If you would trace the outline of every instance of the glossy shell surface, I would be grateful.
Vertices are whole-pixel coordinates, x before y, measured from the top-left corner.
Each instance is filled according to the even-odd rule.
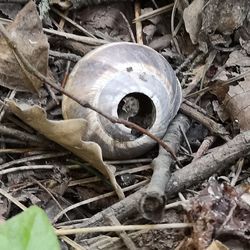
[[[168,125],[179,109],[182,98],[180,85],[170,64],[158,53],[149,47],[132,43],[122,42],[104,45],[92,51],[82,58],[75,66],[70,75],[66,85],[66,90],[72,94],[77,96],[109,115],[118,117],[118,107],[124,97],[132,93],[137,93],[142,94],[150,99],[154,110],[153,119],[148,130],[158,137],[162,138],[166,132]],[[133,135],[130,129],[122,125],[117,124],[113,124],[95,112],[82,107],[64,95],[62,105],[64,119],[83,118],[88,121],[88,128],[87,135],[83,139],[97,142],[102,149],[103,157],[107,159],[127,159],[137,157],[144,154],[155,145],[155,142],[147,136],[143,135],[138,137]],[[140,103],[142,109],[144,104]]]

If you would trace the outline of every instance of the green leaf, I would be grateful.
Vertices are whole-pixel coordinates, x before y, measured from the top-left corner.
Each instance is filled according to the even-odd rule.
[[[47,250],[58,250],[60,249],[58,240],[50,223],[47,216],[43,210],[36,206],[32,206],[23,212],[10,219],[5,223],[0,225],[0,250]]]

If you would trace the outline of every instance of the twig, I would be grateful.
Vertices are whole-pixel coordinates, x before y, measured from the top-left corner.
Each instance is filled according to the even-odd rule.
[[[143,44],[143,39],[142,24],[140,20],[136,20],[135,24],[136,28],[136,38],[138,39],[136,39],[138,44]],[[141,7],[140,0],[136,0],[134,5],[135,11],[135,18],[138,18],[140,16],[141,12]]]
[[[187,199],[184,203],[184,201],[179,201],[168,204],[163,208],[166,210],[174,208],[181,206],[184,207],[187,203],[188,205],[188,203]]]
[[[185,141],[185,142],[187,145],[190,155],[192,155],[193,154],[192,149],[188,140],[187,135],[186,137],[186,133],[183,129],[182,126],[179,126],[181,132]]]
[[[0,111],[0,122],[1,122],[5,114],[5,110],[6,112],[5,108],[5,107],[6,106],[2,105]],[[11,91],[10,91],[7,97],[7,98],[11,100],[12,99],[15,97],[16,91],[17,90],[13,90]]]
[[[82,179],[74,180],[69,182],[68,186],[82,185],[95,182],[101,181],[101,179],[97,176],[93,176],[95,177],[91,177]],[[150,170],[153,168],[149,165],[144,165],[146,166],[142,166],[130,169],[127,169],[120,171],[115,172],[115,176],[118,176],[123,174],[130,173],[130,174],[139,172],[149,170]]]
[[[185,99],[183,99],[183,103],[184,103],[191,107],[195,109],[204,115],[214,120],[216,118],[211,115],[204,109],[198,105],[193,102],[189,101]]]
[[[202,157],[208,150],[214,142],[215,142],[216,138],[215,136],[207,136],[203,141],[196,153],[194,155],[192,162]]]
[[[129,237],[125,231],[120,231],[122,232],[117,232],[117,234],[123,241],[125,246],[130,250],[135,250],[137,249],[134,243]],[[120,222],[119,221],[115,216],[111,214],[106,216],[106,220],[113,226],[121,226]]]
[[[58,26],[59,30],[63,30],[65,25],[66,20],[64,18],[60,18],[60,20],[58,24]],[[69,9],[66,9],[66,11],[65,9],[63,13],[66,17],[69,13]]]
[[[71,24],[86,35],[95,39],[96,39],[96,37],[80,25],[75,22],[71,19],[66,16],[62,13],[56,9],[55,8],[51,8],[54,13],[55,13],[65,20]]]
[[[66,243],[72,247],[74,248],[72,249],[79,250],[88,250],[77,243],[66,236],[60,236],[60,239],[66,242]]]
[[[41,81],[46,83],[52,87],[70,98],[75,101],[83,107],[88,108],[96,112],[107,119],[108,120],[113,123],[122,124],[132,129],[134,129],[148,136],[155,141],[161,145],[165,150],[169,152],[179,165],[181,166],[181,165],[172,149],[165,143],[160,139],[154,135],[152,134],[147,130],[134,123],[130,122],[126,120],[116,118],[103,113],[102,111],[85,102],[79,98],[70,94],[57,84],[56,84],[49,78],[45,76],[36,70],[28,61],[19,50],[17,46],[13,40],[10,37],[7,31],[1,23],[0,26],[0,30],[9,46],[20,60],[23,64],[27,71],[31,74],[37,77]]]
[[[245,156],[249,155],[250,151],[250,131],[247,131],[238,135],[233,139],[221,146],[216,148],[210,153],[200,158],[174,173],[173,174],[168,183],[166,190],[166,195],[171,196],[173,194],[193,185],[195,185],[201,181],[207,179],[212,175],[220,172],[232,164],[238,159]]]
[[[66,213],[81,206],[88,204],[101,199],[109,197],[114,195],[116,193],[113,191],[105,194],[101,195],[91,198],[88,199],[74,204],[66,208],[58,214],[57,214],[53,220],[53,223],[56,223],[61,217],[62,216]],[[146,180],[130,186],[123,189],[121,190],[124,192],[132,190],[147,183],[148,181]]]
[[[144,163],[148,163],[152,161],[152,158],[143,158],[141,159],[137,159],[125,160],[121,160],[107,161],[103,161],[107,164],[114,165],[122,165],[133,164]]]
[[[0,171],[0,175],[3,175],[11,173],[18,171],[26,171],[35,170],[48,169],[46,170],[50,169],[54,169],[55,167],[55,165],[30,165],[28,166],[23,166],[12,168],[7,169]]]
[[[14,144],[15,146],[20,145],[27,145],[27,142],[21,141],[17,139],[2,137],[0,137],[0,142],[6,144]]]
[[[176,10],[178,3],[179,0],[174,0],[174,4],[172,9],[171,18],[171,30],[172,38],[176,37],[174,35],[174,21]]]
[[[56,35],[68,39],[82,43],[92,45],[96,45],[96,46],[105,44],[109,43],[109,42],[102,39],[88,37],[76,35],[74,34],[64,32],[51,29],[43,28],[44,32],[51,35]]]
[[[22,210],[26,210],[27,208],[15,198],[4,190],[5,189],[0,188],[0,194],[2,195],[12,202]]]
[[[3,153],[14,153],[19,154],[31,152],[43,151],[47,151],[47,147],[46,149],[44,148],[3,148],[5,149],[0,149],[0,154]]]
[[[212,175],[223,170],[227,167],[230,167],[233,162],[242,157],[250,154],[250,131],[237,135],[234,139],[227,143],[222,146],[218,147],[212,152],[202,157],[196,161],[191,163],[185,167],[175,172],[170,179],[168,183],[164,194],[168,197],[176,195],[179,192],[208,178]],[[118,202],[106,209],[96,214],[92,217],[82,223],[77,224],[73,227],[87,227],[99,225],[105,223],[105,221],[103,216],[108,213],[112,213],[116,216],[119,221],[126,219],[133,214],[137,212],[137,206],[138,200],[140,200],[146,188],[140,190],[127,197],[123,200]],[[83,238],[79,235],[76,240],[80,240]]]
[[[172,163],[172,159],[169,153],[164,150],[160,148],[158,157],[155,158],[151,164],[154,171],[149,185],[147,189],[142,196],[139,206],[142,216],[153,221],[159,221],[162,217],[164,211],[164,207],[166,202],[165,195],[165,189],[168,182],[170,178],[170,167]],[[184,132],[187,131],[190,125],[189,119],[183,115],[177,115],[175,119],[171,122],[166,134],[164,137],[164,141],[171,145],[175,152],[177,152],[180,146],[182,135],[180,130],[180,126],[182,127]]]
[[[176,75],[177,74],[185,67],[196,57],[198,56],[199,52],[199,51],[200,50],[196,49],[189,55],[188,56],[180,66],[179,65],[175,71]]]
[[[179,54],[181,54],[180,48],[177,40],[175,37],[176,33],[175,32],[174,25],[174,21],[177,5],[179,4],[179,0],[174,0],[174,3],[171,15],[171,32],[173,41],[175,45],[176,49]]]
[[[133,173],[137,173],[142,171],[151,170],[152,168],[152,166],[150,165],[145,165],[143,166],[137,167],[130,169],[126,169],[119,171],[118,170],[115,174],[116,176],[118,175],[122,175],[128,173],[132,174]]]
[[[247,71],[235,77],[233,77],[225,81],[221,81],[221,84],[218,86],[223,87],[229,85],[249,74],[250,74],[250,70]],[[184,97],[188,98],[193,97],[198,95],[201,94],[205,93],[217,87],[215,86],[210,86],[206,87],[200,90],[193,93],[189,94]]]
[[[195,109],[188,105],[184,103],[183,102],[180,108],[180,111],[184,114],[199,122],[210,130],[214,135],[218,135],[219,136],[223,139],[227,141],[231,140],[230,139],[229,134],[223,126],[223,125],[220,124],[214,121],[208,117],[204,115]]]
[[[239,177],[242,170],[242,168],[244,164],[244,158],[241,158],[237,163],[237,169],[236,173],[231,182],[231,186],[235,186],[237,182]]]
[[[167,5],[157,9],[145,14],[139,16],[134,19],[133,22],[134,23],[138,21],[143,21],[154,17],[158,15],[162,14],[171,10],[173,6],[173,4],[168,4],[170,5]]]
[[[1,165],[0,166],[0,170],[2,170],[6,168],[8,168],[14,165],[26,162],[28,162],[36,160],[46,159],[59,157],[67,155],[69,153],[62,152],[58,152],[60,153],[51,153],[39,155],[32,156],[18,159],[11,161],[8,162]]]
[[[83,234],[89,233],[104,232],[117,232],[124,231],[143,230],[156,230],[173,229],[188,228],[192,227],[192,223],[170,223],[166,224],[162,224],[144,225],[130,225],[110,226],[95,227],[85,228],[65,229],[59,229],[55,231],[56,234],[60,236],[61,235]]]
[[[51,192],[42,184],[34,178],[32,176],[28,177],[32,180],[31,181],[35,182],[35,183],[49,194],[49,195],[54,201],[61,211],[63,211],[63,209],[59,202],[57,200]],[[70,220],[70,219],[66,213],[64,214],[67,219]]]
[[[34,135],[29,134],[25,132],[17,130],[18,129],[9,128],[5,126],[0,124],[0,134],[4,135],[8,135],[9,136],[14,137],[22,141],[28,142],[32,143],[36,145],[48,145],[48,142],[44,139]]]
[[[26,124],[21,120],[11,114],[9,114],[8,117],[6,117],[7,120],[12,122],[12,123],[16,125],[20,128],[21,128],[27,132],[29,134],[34,134],[34,130]],[[8,98],[8,100],[12,100],[10,99]],[[6,104],[6,108],[7,110],[7,106]]]
[[[128,30],[130,34],[131,39],[135,44],[136,42],[136,40],[134,36],[133,32],[129,23],[126,17],[123,13],[123,12],[120,11],[120,14],[124,20],[127,26]]]
[[[200,89],[202,89],[204,84],[205,77],[207,72],[211,66],[217,54],[217,50],[212,50],[209,54],[206,60],[206,63],[205,63],[202,75],[202,78],[200,84]]]
[[[53,57],[62,59],[74,62],[78,62],[81,58],[80,56],[70,53],[64,53],[62,52],[49,50],[49,56],[52,56]]]
[[[54,102],[58,105],[59,105],[59,102],[55,94],[51,88],[48,84],[45,84],[45,86],[50,96]]]

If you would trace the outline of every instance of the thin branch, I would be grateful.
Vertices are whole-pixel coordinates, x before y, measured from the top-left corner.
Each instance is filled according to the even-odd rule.
[[[43,31],[48,34],[52,35],[56,35],[62,37],[82,43],[92,45],[100,45],[110,43],[102,39],[95,38],[83,36],[81,36],[73,34],[60,31],[51,29],[43,28]],[[2,28],[1,29],[2,31]]]
[[[12,202],[22,210],[26,210],[27,208],[14,197],[10,194],[5,191],[4,189],[0,188],[0,194],[2,195]]]
[[[96,39],[96,37],[80,25],[73,21],[73,20],[66,16],[62,13],[56,9],[52,7],[52,9],[51,7],[52,11],[68,22],[78,29],[79,30],[81,31],[86,35],[95,39]]]
[[[66,213],[81,206],[92,203],[92,202],[105,198],[115,195],[115,191],[113,191],[105,194],[99,195],[88,199],[74,204],[66,208],[55,216],[52,222],[55,223]],[[123,189],[122,190],[123,192],[130,191],[143,185],[149,183],[147,182],[149,181],[145,180],[130,186]]]
[[[136,39],[138,44],[143,44],[143,36],[142,25],[141,21],[137,20],[135,23],[136,29],[136,38],[138,39]],[[135,18],[139,17],[141,13],[141,2],[138,0],[136,0],[134,5],[135,13]]]
[[[74,248],[71,249],[80,250],[88,250],[77,243],[66,236],[60,236],[60,239],[64,241],[69,245]]]
[[[239,80],[249,74],[250,74],[250,70],[247,71],[235,77],[233,77],[225,81],[221,81],[221,84],[218,86],[222,87],[227,86],[235,82],[235,81]],[[211,86],[209,86],[202,89],[193,93],[186,95],[185,98],[188,98],[196,96],[200,94],[203,94],[217,87],[213,85]]]
[[[69,153],[65,152],[58,152],[54,153],[42,154],[39,155],[31,156],[10,161],[0,165],[0,170],[4,170],[2,169],[8,168],[14,165],[26,162],[35,161],[35,160],[48,159],[57,157],[61,157],[66,155]]]
[[[41,183],[37,180],[31,176],[29,178],[40,187],[48,193],[48,194],[54,201],[61,211],[63,211],[63,207],[61,205],[57,200],[53,194]],[[69,221],[70,221],[70,219],[66,213],[64,214]]]
[[[97,108],[83,101],[79,98],[70,94],[70,93],[66,91],[60,86],[56,84],[49,78],[45,76],[35,69],[24,56],[17,47],[17,46],[10,36],[5,28],[1,23],[0,25],[0,31],[5,39],[10,48],[12,49],[15,54],[17,58],[19,58],[25,68],[29,73],[34,75],[35,76],[40,80],[45,83],[49,85],[53,88],[62,93],[70,98],[75,101],[83,107],[88,108],[96,112],[100,115],[104,117],[112,123],[122,124],[132,129],[134,129],[146,135],[161,145],[164,149],[170,153],[177,163],[181,166],[181,165],[174,152],[164,141],[160,139],[145,129],[136,124],[126,120],[120,119],[107,115]]]
[[[121,238],[124,243],[125,246],[130,250],[137,250],[137,249],[134,243],[125,231],[120,231],[122,232],[117,232],[117,235]],[[121,224],[117,218],[112,214],[107,214],[106,219],[110,224],[112,226],[121,226]]]
[[[135,44],[136,42],[136,40],[134,36],[133,32],[129,23],[126,17],[123,13],[123,12],[120,11],[120,14],[124,20],[126,24],[131,37],[131,39]]]
[[[154,17],[158,15],[162,14],[171,10],[173,6],[173,3],[171,3],[171,4],[164,6],[160,8],[154,10],[148,13],[141,15],[138,17],[137,17],[133,20],[133,24],[134,23],[138,21],[143,21]]]
[[[135,230],[156,230],[173,229],[188,228],[192,227],[192,223],[168,223],[166,224],[161,224],[141,225],[131,225],[111,226],[92,227],[86,228],[64,229],[59,229],[54,232],[58,235],[67,235],[88,233],[105,232],[115,232]]]
[[[0,171],[0,175],[3,175],[11,173],[18,171],[25,171],[36,170],[47,169],[45,170],[54,169],[55,167],[55,165],[30,165],[28,166],[23,166],[11,168]]]

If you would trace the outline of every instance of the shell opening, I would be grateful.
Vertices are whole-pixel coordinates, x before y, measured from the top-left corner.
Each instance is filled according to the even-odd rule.
[[[146,129],[150,129],[153,125],[155,121],[156,111],[155,105],[154,104],[152,100],[146,95],[142,93],[137,92],[133,92],[123,97],[119,103],[117,111],[118,117],[121,119],[127,120],[136,124]],[[131,129],[131,134],[137,138],[141,137],[143,134],[135,129]]]

